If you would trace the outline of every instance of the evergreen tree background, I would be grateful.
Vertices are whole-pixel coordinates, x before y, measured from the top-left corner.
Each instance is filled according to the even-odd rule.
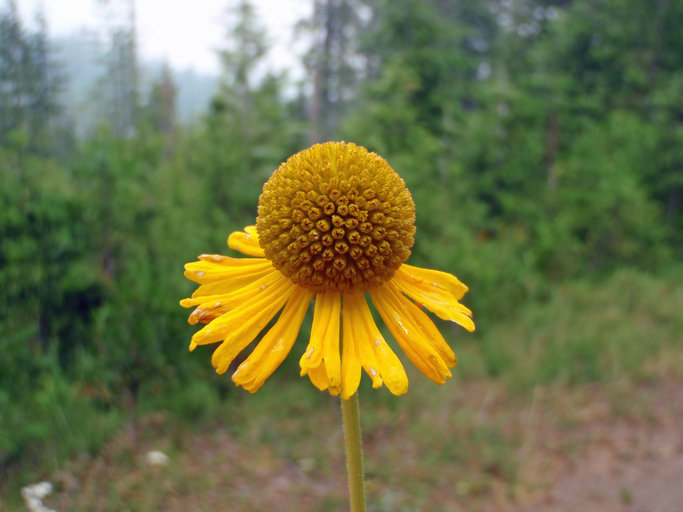
[[[28,31],[12,0],[0,7],[0,423],[0,469],[45,461],[45,452],[65,457],[82,450],[94,450],[124,423],[134,423],[138,413],[161,408],[195,421],[222,397],[236,392],[227,378],[211,375],[206,353],[186,354],[190,331],[177,301],[192,290],[182,275],[182,265],[202,252],[224,252],[228,233],[254,221],[260,187],[282,160],[317,140],[351,140],[383,155],[405,179],[416,201],[419,228],[412,263],[456,272],[472,289],[467,302],[476,313],[478,342],[491,375],[501,370],[492,333],[527,303],[544,303],[556,288],[583,279],[597,287],[626,268],[667,280],[680,276],[683,251],[683,2],[634,0],[586,1],[313,0],[312,19],[302,20],[296,30],[312,44],[302,59],[306,83],[293,85],[287,76],[268,70],[268,38],[248,0],[233,3],[227,25],[220,84],[204,116],[192,123],[179,125],[174,71],[166,65],[147,92],[140,89],[134,25],[112,26],[102,57],[105,71],[90,108],[100,113],[96,128],[78,136],[59,96],[67,81],[43,18]],[[297,374],[295,356],[274,379],[293,380]]]

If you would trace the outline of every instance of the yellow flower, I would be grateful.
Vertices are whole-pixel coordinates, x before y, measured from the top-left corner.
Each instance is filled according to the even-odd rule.
[[[470,310],[458,302],[469,289],[452,274],[406,265],[415,236],[415,206],[405,184],[382,157],[354,144],[329,142],[312,146],[283,162],[266,183],[259,201],[257,223],[229,236],[228,247],[252,258],[238,258],[205,254],[185,266],[185,277],[200,284],[191,297],[181,301],[182,307],[197,307],[189,318],[189,324],[208,324],[193,335],[189,348],[220,342],[211,360],[219,375],[225,373],[238,354],[244,351],[282,308],[279,318],[232,375],[234,383],[254,393],[285,359],[296,339],[310,302],[315,301],[310,341],[300,360],[301,375],[308,375],[315,387],[348,400],[356,391],[364,368],[376,389],[384,383],[395,396],[406,392],[409,383],[403,366],[378,329],[366,301],[365,291],[401,348],[422,373],[439,385],[450,377],[457,358],[429,317],[421,310],[422,305],[442,319],[454,321],[469,331],[474,331]]]

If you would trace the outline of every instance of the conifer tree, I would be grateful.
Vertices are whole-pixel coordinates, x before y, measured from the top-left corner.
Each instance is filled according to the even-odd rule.
[[[362,3],[357,0],[313,0],[312,19],[299,24],[299,30],[306,29],[311,38],[311,46],[304,58],[304,64],[308,73],[308,82],[312,84],[309,112],[310,129],[309,138],[311,142],[329,140],[336,135],[344,111],[349,108],[357,92],[356,88],[362,68],[358,61],[361,55],[358,51],[357,44],[359,36],[362,31],[363,22],[359,14]]]
[[[150,121],[153,127],[158,131],[166,135],[170,134],[176,123],[176,110],[177,88],[174,82],[171,69],[166,61],[161,70],[160,76],[156,82],[152,84],[147,107],[148,115]]]
[[[0,12],[0,145],[7,145],[12,140],[25,150],[46,154],[51,150],[50,131],[60,111],[58,99],[64,80],[52,58],[48,40],[46,22],[42,13],[37,16],[38,31],[32,34],[26,31],[19,17],[14,0],[9,0],[5,9]]]
[[[203,169],[207,174],[206,184],[218,210],[236,219],[242,218],[246,222],[253,222],[253,204],[259,193],[263,182],[292,148],[297,133],[296,123],[286,119],[286,109],[281,97],[283,77],[271,72],[264,72],[264,60],[268,49],[265,30],[258,22],[255,10],[249,1],[241,1],[230,13],[225,45],[220,53],[222,72],[219,89],[213,98],[205,122],[205,135],[200,142],[202,154],[208,163]]]
[[[104,74],[98,84],[97,96],[101,110],[102,119],[111,126],[115,134],[119,136],[132,137],[135,133],[140,111],[139,76],[137,48],[137,36],[135,22],[135,3],[131,0],[103,0],[106,30],[106,42],[107,48],[104,58]]]

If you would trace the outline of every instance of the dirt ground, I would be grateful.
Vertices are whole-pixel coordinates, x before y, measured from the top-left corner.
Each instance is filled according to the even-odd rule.
[[[410,437],[415,418],[398,418],[391,428],[374,429],[365,439],[369,511],[520,511],[683,512],[683,380],[670,380],[605,388],[587,386],[576,389],[537,388],[521,408],[493,383],[470,383],[463,389],[466,403],[453,403],[452,408],[471,407],[477,426],[499,420],[514,471],[502,470],[499,463],[479,465],[477,452],[470,458],[460,455],[457,464],[448,463],[448,446],[464,441],[453,438],[426,450],[423,439]],[[61,512],[84,510],[148,510],[193,511],[221,509],[235,511],[328,511],[348,509],[341,434],[333,414],[321,414],[310,433],[313,450],[306,452],[306,432],[300,445],[286,439],[287,424],[279,430],[268,427],[239,435],[224,427],[176,435],[163,427],[164,418],[148,417],[144,423],[145,434],[133,438],[126,434],[108,444],[99,455],[75,461],[53,477],[57,491],[46,499],[46,505]],[[169,466],[150,467],[143,460],[144,452],[161,447],[170,455]],[[438,433],[440,418],[434,418],[434,431]],[[302,421],[292,418],[292,429]],[[329,432],[322,437],[315,432]]]
[[[562,430],[548,428],[542,417],[536,421],[533,428],[535,436],[525,468],[529,474],[545,475],[546,486],[534,496],[518,504],[516,510],[539,510],[565,512],[596,510],[604,512],[683,512],[683,382],[666,382],[651,385],[639,390],[631,396],[622,396],[624,410],[616,411],[600,396],[575,411],[574,426]]]

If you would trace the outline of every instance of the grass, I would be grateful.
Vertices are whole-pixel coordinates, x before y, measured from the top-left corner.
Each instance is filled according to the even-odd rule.
[[[373,511],[431,510],[440,511],[503,509],[544,492],[563,460],[582,454],[587,445],[602,438],[578,435],[592,422],[656,423],[657,416],[649,410],[659,382],[682,377],[683,287],[676,283],[632,272],[622,272],[600,284],[582,282],[558,286],[544,303],[522,305],[516,315],[494,325],[480,325],[477,336],[453,334],[453,345],[460,360],[453,379],[443,386],[434,386],[408,364],[410,392],[398,400],[385,390],[375,391],[364,381],[361,387],[361,415],[366,453],[368,499]],[[222,399],[208,380],[191,383],[164,401],[143,396],[137,428],[120,430],[121,420],[92,417],[95,412],[54,392],[44,403],[61,409],[67,429],[59,436],[68,446],[46,449],[47,458],[26,459],[15,465],[0,486],[8,510],[23,510],[18,488],[46,477],[56,483],[58,493],[45,501],[57,510],[209,510],[228,503],[230,510],[340,510],[347,505],[339,403],[297,377],[296,364],[289,361],[255,397],[236,390]],[[168,467],[149,467],[142,461],[145,451],[159,448],[172,458]],[[635,499],[629,491],[620,493],[622,502]]]
[[[680,345],[683,328],[683,287],[679,281],[665,281],[630,271],[622,271],[607,281],[598,285],[587,282],[563,285],[553,291],[547,302],[526,306],[513,320],[493,326],[481,340],[481,348],[486,368],[490,375],[503,378],[514,390],[530,389],[537,385],[558,382],[571,385],[593,382],[615,381],[622,378],[643,379],[660,376],[662,369],[653,364],[665,354],[680,357]]]

